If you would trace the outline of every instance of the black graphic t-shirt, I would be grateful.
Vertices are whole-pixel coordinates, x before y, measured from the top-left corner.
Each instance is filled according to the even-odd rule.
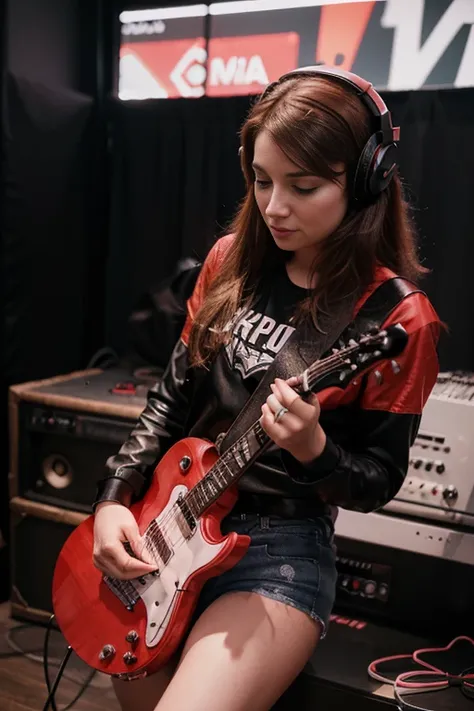
[[[232,328],[233,336],[231,341],[225,348],[226,359],[230,368],[238,372],[245,383],[248,391],[252,392],[265,371],[285,344],[295,329],[291,324],[291,320],[297,306],[308,294],[307,290],[294,284],[289,278],[283,263],[264,284],[258,299],[251,309],[241,309],[228,327]]]
[[[226,432],[238,415],[257,386],[269,366],[295,329],[290,323],[299,302],[307,297],[308,291],[291,283],[285,267],[282,263],[262,284],[252,309],[241,309],[228,327],[234,333],[229,344],[224,347],[225,357],[216,358],[213,364],[213,377],[211,382],[204,376],[196,385],[195,397],[191,398],[189,420],[192,424],[186,436],[203,436],[203,421],[206,438],[215,441],[221,433]],[[239,481],[239,489],[271,494],[282,493],[276,475],[287,477],[282,471],[279,449],[272,445]],[[226,386],[220,387],[220,382]]]

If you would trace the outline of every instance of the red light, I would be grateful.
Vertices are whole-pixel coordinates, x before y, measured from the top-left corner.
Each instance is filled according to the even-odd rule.
[[[353,580],[352,585],[354,590],[358,590],[360,587],[360,581],[356,580]]]

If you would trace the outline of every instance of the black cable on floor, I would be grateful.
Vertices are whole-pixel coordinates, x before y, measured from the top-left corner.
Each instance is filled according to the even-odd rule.
[[[57,674],[54,682],[51,688],[47,699],[43,708],[43,711],[47,711],[51,707],[57,711],[55,704],[54,697],[59,684],[63,673],[72,652],[72,647],[69,646],[63,659],[60,667]],[[49,678],[48,676],[48,684],[49,682]]]
[[[48,652],[49,646],[49,641],[55,617],[52,615],[48,622],[43,644],[42,657],[38,655],[35,659],[36,652],[27,652],[19,648],[14,648],[14,652],[0,653],[0,660],[16,657],[25,657],[33,661],[42,663],[43,667],[45,681],[48,693],[48,699],[47,703],[52,711],[69,711],[84,693],[87,689],[96,673],[96,670],[92,670],[90,674],[81,686],[78,692],[72,701],[64,707],[58,710],[54,697],[60,680],[64,674],[65,665],[64,661],[66,657],[61,660],[54,660],[61,670],[61,675],[58,674],[55,681],[56,686],[53,694],[49,670],[49,656]],[[33,625],[26,624],[13,627],[11,631],[16,631],[24,629],[29,629]],[[71,653],[68,648],[66,655],[68,660]],[[9,644],[13,645],[13,641],[9,641]]]
[[[55,616],[51,615],[48,624],[44,639],[43,656],[43,664],[44,676],[48,694],[48,698],[43,711],[47,711],[48,707],[51,707],[52,711],[58,711],[55,700],[55,694],[70,655],[73,649],[69,646],[59,669],[53,686],[51,686],[51,682],[49,674],[48,653],[49,640]],[[72,701],[60,711],[69,711],[84,693],[88,687],[96,673],[96,670],[92,670],[89,676],[83,684]]]

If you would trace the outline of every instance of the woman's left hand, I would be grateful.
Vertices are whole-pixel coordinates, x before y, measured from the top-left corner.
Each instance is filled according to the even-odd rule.
[[[277,446],[288,451],[294,457],[302,463],[308,462],[320,456],[325,446],[326,440],[325,434],[319,423],[320,407],[317,396],[313,394],[308,401],[304,401],[291,386],[297,384],[297,377],[286,381],[277,378],[271,386],[272,392],[262,407],[262,415],[260,422],[264,430]]]

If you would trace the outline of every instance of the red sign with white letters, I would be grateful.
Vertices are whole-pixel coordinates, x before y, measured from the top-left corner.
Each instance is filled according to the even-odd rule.
[[[294,32],[285,33],[216,38],[209,41],[209,58],[207,55],[203,38],[125,43],[121,49],[121,81],[120,90],[121,98],[139,98],[140,91],[156,98],[173,98],[180,97],[197,98],[205,93],[210,96],[260,94],[266,85],[294,67],[297,61],[300,37]]]

